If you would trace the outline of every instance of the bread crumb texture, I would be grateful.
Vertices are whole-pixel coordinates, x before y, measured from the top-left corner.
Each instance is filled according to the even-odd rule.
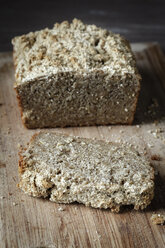
[[[133,55],[129,44],[124,38],[119,35],[92,25],[87,25],[76,19],[74,19],[71,24],[65,21],[60,24],[56,23],[52,29],[47,28],[43,30],[34,32],[14,38],[12,41],[14,48],[14,53],[15,75],[16,80],[15,87],[21,108],[23,121],[27,127],[31,128],[44,127],[69,126],[77,126],[99,124],[132,123],[140,87],[140,76],[137,71],[135,59]]]
[[[109,208],[115,212],[119,212],[121,205],[134,205],[134,209],[144,209],[152,200],[154,193],[154,174],[153,169],[147,159],[129,146],[120,144],[63,135],[55,133],[40,132],[32,138],[29,144],[20,154],[19,170],[20,172],[20,180],[19,187],[26,193],[35,197],[42,197],[47,198],[51,201],[59,203],[65,203],[78,202],[96,208]]]
[[[156,225],[164,225],[165,223],[165,215],[163,214],[152,214],[151,219],[152,223]]]

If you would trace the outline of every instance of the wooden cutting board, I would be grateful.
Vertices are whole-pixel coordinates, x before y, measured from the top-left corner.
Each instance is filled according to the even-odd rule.
[[[62,205],[53,203],[46,200],[33,198],[26,195],[17,188],[18,178],[17,168],[18,166],[18,146],[25,144],[36,130],[27,130],[22,124],[14,90],[13,91],[14,73],[11,53],[1,53],[0,58],[0,155],[0,248],[30,248],[45,247],[49,248],[82,247],[110,247],[114,248],[123,247],[127,248],[132,247],[147,248],[154,247],[165,247],[165,226],[159,226],[152,224],[150,218],[153,212],[165,214],[165,61],[164,56],[158,44],[136,44],[132,45],[134,51],[137,59],[139,70],[143,78],[140,96],[135,118],[134,124],[130,126],[119,125],[115,126],[108,126],[54,129],[49,130],[85,137],[92,137],[120,142],[121,140],[134,144],[140,152],[146,152],[152,158],[151,162],[156,169],[156,182],[155,197],[150,206],[144,211],[136,211],[129,207],[125,207],[120,214],[116,214],[112,213],[108,210],[102,210],[86,207],[81,204]]]

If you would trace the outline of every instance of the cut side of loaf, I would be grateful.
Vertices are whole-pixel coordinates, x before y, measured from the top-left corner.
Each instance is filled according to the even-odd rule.
[[[154,195],[154,171],[147,159],[132,148],[123,144],[112,143],[96,140],[70,136],[55,133],[41,132],[33,136],[26,148],[21,150],[19,165],[20,179],[19,186],[26,194],[36,197],[42,197],[47,198],[51,201],[58,203],[65,203],[78,202],[96,208],[109,208],[117,213],[122,205],[133,205],[135,209],[144,209],[151,201]]]
[[[43,30],[34,32],[14,38],[12,41],[14,53],[15,77],[16,81],[14,86],[21,109],[23,123],[29,128],[57,127],[72,126],[84,126],[106,124],[131,124],[133,120],[140,88],[140,76],[137,71],[135,59],[129,44],[124,38],[119,35],[93,25],[87,25],[76,19],[69,23],[65,21],[60,24],[56,23],[52,29],[47,28]]]

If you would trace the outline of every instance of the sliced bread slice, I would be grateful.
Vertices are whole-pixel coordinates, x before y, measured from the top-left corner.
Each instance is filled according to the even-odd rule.
[[[26,193],[35,197],[43,197],[58,203],[66,203],[77,202],[97,208],[109,208],[113,211],[118,212],[121,205],[134,205],[134,209],[143,209],[150,203],[154,195],[154,171],[146,157],[140,154],[129,146],[122,144],[113,143],[97,140],[75,137],[52,132],[41,132],[33,136],[26,148],[21,150],[19,164],[20,180],[19,187]]]

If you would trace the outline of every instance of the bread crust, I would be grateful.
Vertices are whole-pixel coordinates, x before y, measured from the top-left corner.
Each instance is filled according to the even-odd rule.
[[[133,125],[132,124],[134,120],[134,118],[136,111],[138,100],[141,88],[141,84],[139,83],[138,92],[137,90],[137,95],[135,99],[134,108],[133,106],[134,110],[132,115],[132,119],[128,122],[129,125]],[[142,79],[140,75],[138,75],[138,77],[139,81],[140,83],[141,82],[141,78]]]
[[[19,175],[23,174],[27,166],[27,165],[24,161],[23,152],[27,150],[27,147],[24,147],[24,149],[21,145],[19,152],[18,153],[19,157],[18,168]],[[32,135],[31,139],[30,140],[28,144],[27,142],[27,145],[32,142],[34,142],[32,141],[36,138],[34,137],[37,137],[40,133],[42,131],[38,132]]]

